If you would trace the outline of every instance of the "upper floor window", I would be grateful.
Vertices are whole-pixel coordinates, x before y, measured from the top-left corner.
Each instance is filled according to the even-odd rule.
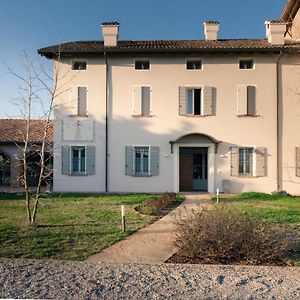
[[[237,89],[238,95],[238,105],[237,112],[238,116],[256,116],[256,88],[255,86],[247,85],[239,85]]]
[[[196,88],[194,89],[188,89],[186,90],[187,96],[186,109],[186,113],[189,115],[201,115],[201,89]]]
[[[86,70],[86,61],[73,61],[72,66],[72,70]]]
[[[151,108],[151,91],[150,86],[134,86],[133,89],[133,96],[132,115],[135,116],[143,116],[148,117],[146,116],[151,116],[152,113]]]
[[[148,60],[136,60],[135,63],[135,70],[149,70],[150,68],[150,61]]]
[[[239,69],[253,69],[254,67],[254,60],[252,59],[240,59],[239,62]]]
[[[187,60],[186,65],[186,69],[189,70],[201,70],[202,68],[202,61],[200,60]]]

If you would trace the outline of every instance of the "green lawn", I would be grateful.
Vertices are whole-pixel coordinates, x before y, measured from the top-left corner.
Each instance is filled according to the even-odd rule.
[[[0,194],[0,257],[21,258],[48,258],[68,260],[83,260],[95,253],[124,238],[128,235],[154,221],[156,219],[151,216],[142,216],[134,211],[134,207],[153,196],[144,194],[136,195],[102,195],[66,194],[60,195],[56,194],[50,195],[41,200],[37,217],[36,225],[27,225],[24,199],[22,194]],[[124,204],[126,209],[127,233],[121,232],[121,221],[120,206]]]
[[[242,212],[247,213],[254,219],[265,221],[272,222],[281,226],[286,230],[288,236],[290,236],[293,241],[296,241],[290,254],[292,255],[288,258],[300,265],[300,197],[295,197],[280,195],[272,195],[261,193],[243,193],[238,195],[221,195],[219,200],[221,204],[225,204]],[[217,198],[212,198],[215,203]]]

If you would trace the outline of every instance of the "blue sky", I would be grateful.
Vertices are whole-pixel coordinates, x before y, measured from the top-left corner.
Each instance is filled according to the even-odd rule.
[[[19,94],[15,78],[9,75],[1,61],[4,61],[18,73],[23,73],[23,62],[22,53],[24,49],[32,58],[37,59],[36,49],[47,46],[68,41],[83,40],[98,40],[102,39],[100,24],[105,21],[117,21],[121,22],[120,33],[120,39],[144,40],[153,39],[203,39],[203,21],[208,20],[220,20],[219,38],[265,38],[264,20],[279,18],[287,0],[216,0],[212,1],[196,0],[75,0],[0,0],[0,84],[1,88],[0,101],[0,117],[17,117],[16,107],[9,102]]]

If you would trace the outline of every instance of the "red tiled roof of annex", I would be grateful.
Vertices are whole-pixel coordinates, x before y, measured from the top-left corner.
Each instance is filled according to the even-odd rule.
[[[26,129],[26,120],[22,119],[0,119],[0,142],[12,143],[15,142],[24,142],[25,140],[26,132],[25,127]],[[30,132],[28,142],[42,142],[43,138],[44,129],[46,124],[46,120],[30,120]],[[53,125],[51,121],[48,128],[46,142],[53,142]]]

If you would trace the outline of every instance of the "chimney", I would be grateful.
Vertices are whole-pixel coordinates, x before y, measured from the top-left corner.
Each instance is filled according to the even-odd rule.
[[[105,47],[115,47],[117,46],[119,31],[119,23],[117,22],[105,22],[101,24],[103,37]]]
[[[209,40],[214,41],[212,40],[217,40],[218,33],[219,29],[219,22],[217,21],[207,21],[203,23],[204,25],[204,30],[205,40]]]
[[[286,27],[287,23],[281,21],[275,20],[267,20],[266,22],[265,20],[266,30],[266,36],[268,40],[269,43],[275,45],[284,45],[284,36],[286,31]]]

